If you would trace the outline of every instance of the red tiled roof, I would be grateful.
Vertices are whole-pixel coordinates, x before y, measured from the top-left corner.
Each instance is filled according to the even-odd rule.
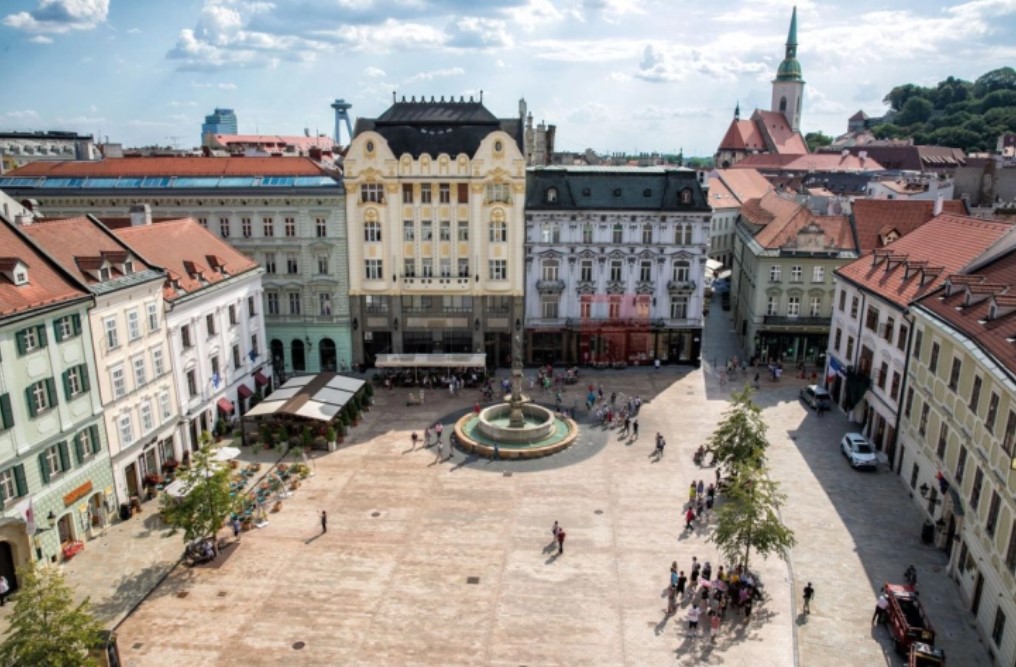
[[[164,288],[164,297],[168,302],[199,290],[206,286],[198,279],[198,274],[210,286],[229,278],[258,268],[257,263],[205,229],[193,217],[147,225],[119,228],[112,232],[149,262],[168,270],[170,278]],[[172,280],[178,280],[180,290],[175,289]]]
[[[761,132],[768,138],[771,148],[775,153],[801,155],[808,153],[807,145],[800,133],[793,130],[782,112],[756,110],[751,118],[757,122]]]
[[[768,148],[763,137],[756,124],[753,120],[733,120],[731,124],[719,145],[719,150],[733,150],[737,151],[752,150],[767,150]]]
[[[831,248],[855,250],[850,227],[850,220],[845,216],[816,216],[803,206],[790,199],[783,198],[777,192],[771,192],[759,199],[751,199],[743,205],[741,214],[748,222],[764,227],[755,236],[755,240],[764,248],[780,248],[796,240],[799,231],[813,223],[823,231]]]
[[[813,153],[805,155],[785,155],[769,154],[751,155],[747,156],[734,165],[731,169],[743,169],[747,168],[764,169],[779,169],[789,171],[816,172],[867,171],[883,171],[883,166],[870,157],[863,159],[851,154],[844,156],[838,153]]]
[[[193,177],[242,176],[319,176],[325,173],[319,166],[308,158],[300,157],[132,157],[109,159],[99,161],[33,162],[8,173],[9,177],[102,177],[189,176]]]
[[[883,247],[882,237],[888,230],[895,230],[901,238],[933,218],[934,201],[858,199],[853,202],[853,215],[856,232],[861,252]],[[949,200],[943,202],[943,212],[966,216],[967,210],[962,200]]]
[[[0,316],[6,316],[27,311],[33,309],[89,296],[88,292],[77,284],[56,265],[39,252],[31,242],[22,236],[13,224],[0,219],[0,246],[4,253],[8,253],[28,267],[28,285],[16,286],[4,276],[0,274]]]
[[[763,197],[768,192],[773,189],[771,183],[755,169],[719,169],[715,171],[716,179],[722,182],[726,189],[741,204],[750,199]]]
[[[87,217],[79,217],[66,219],[37,222],[21,229],[69,273],[88,286],[99,282],[83,268],[101,265],[105,253],[133,253],[108,230],[100,224]],[[135,271],[154,268],[141,258],[135,257],[136,261]],[[113,265],[114,275],[118,275],[119,266]]]
[[[905,261],[891,263],[883,259],[875,265],[871,251],[860,258],[836,270],[836,274],[874,293],[901,308],[906,308],[909,303],[934,291],[951,275],[967,265],[1013,228],[1012,223],[986,220],[948,213],[944,213],[922,224],[885,248],[875,251],[877,254],[907,257]],[[935,277],[921,284],[921,268],[937,270]],[[904,279],[909,266],[911,275]]]
[[[731,208],[737,208],[741,204],[719,178],[711,177],[708,182],[708,200],[710,207],[714,209]]]
[[[226,146],[233,144],[256,145],[281,149],[291,146],[301,151],[306,152],[313,148],[318,148],[324,150],[333,150],[334,142],[332,138],[323,136],[319,137],[270,135],[235,135],[215,134],[215,141],[221,145]]]

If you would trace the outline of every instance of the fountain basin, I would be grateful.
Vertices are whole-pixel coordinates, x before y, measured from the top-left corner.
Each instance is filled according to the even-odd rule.
[[[529,402],[520,406],[525,418],[525,425],[514,429],[508,425],[512,406],[506,403],[489,407],[476,414],[467,414],[457,421],[454,428],[460,447],[465,450],[488,458],[493,456],[495,442],[498,446],[500,457],[506,459],[535,458],[552,454],[564,449],[573,443],[578,433],[577,425],[573,420],[557,416],[549,409]]]

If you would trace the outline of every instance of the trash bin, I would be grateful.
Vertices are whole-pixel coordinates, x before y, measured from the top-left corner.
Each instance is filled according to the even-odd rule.
[[[119,509],[119,516],[121,520],[125,520],[130,519],[132,515],[131,510],[129,504],[125,503],[121,503]]]

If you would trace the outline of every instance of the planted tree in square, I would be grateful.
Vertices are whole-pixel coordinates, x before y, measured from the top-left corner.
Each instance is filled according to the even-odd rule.
[[[713,455],[717,464],[731,472],[743,467],[758,468],[763,465],[765,452],[769,444],[766,438],[767,427],[762,418],[760,409],[751,399],[753,391],[746,385],[742,391],[731,393],[731,404],[717,428],[710,437],[707,449]]]
[[[229,468],[214,459],[214,451],[207,446],[194,453],[191,467],[180,475],[185,493],[182,498],[173,498],[164,494],[161,503],[161,511],[169,523],[182,529],[187,542],[210,537],[217,553],[218,548],[216,535],[234,509],[236,501],[231,496]]]
[[[717,506],[715,527],[708,539],[717,546],[727,562],[740,563],[748,568],[752,550],[766,559],[773,554],[784,560],[796,541],[792,530],[780,521],[779,511],[786,497],[779,489],[779,483],[769,479],[764,468],[741,469],[724,489],[721,503]]]

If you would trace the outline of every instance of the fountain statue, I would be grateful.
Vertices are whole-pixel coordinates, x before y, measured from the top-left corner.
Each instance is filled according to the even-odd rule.
[[[522,340],[520,332],[516,332],[512,340],[512,358],[511,385],[509,424],[509,428],[522,428],[526,424],[522,408],[523,403],[527,400],[521,392],[523,374],[522,369]]]

